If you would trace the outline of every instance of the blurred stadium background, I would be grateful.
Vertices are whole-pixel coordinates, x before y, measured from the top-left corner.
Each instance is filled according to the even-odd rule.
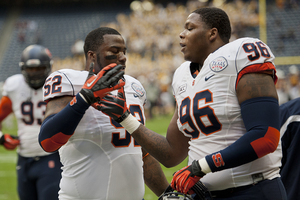
[[[148,102],[146,108],[148,119],[154,119],[160,116],[165,116],[168,123],[169,115],[173,112],[174,102],[170,86],[174,70],[183,62],[179,44],[179,34],[183,29],[184,22],[189,13],[200,7],[207,6],[213,6],[222,8],[227,12],[231,21],[233,30],[231,40],[246,36],[259,38],[270,46],[276,58],[275,63],[278,70],[279,80],[277,86],[281,104],[300,95],[299,83],[300,55],[300,0],[140,0],[136,1],[128,0],[0,0],[0,88],[7,77],[20,72],[18,64],[22,50],[30,44],[40,44],[48,48],[52,53],[54,60],[53,71],[62,68],[84,69],[84,59],[82,46],[86,35],[92,30],[100,26],[109,26],[118,29],[127,42],[128,51],[126,73],[140,80],[147,91]],[[0,164],[9,157],[0,148]],[[8,199],[5,191],[0,189],[0,199]],[[0,185],[6,184],[2,179],[5,173],[0,168]],[[7,120],[5,125],[12,129],[15,124]],[[152,198],[151,195],[144,199],[148,200]],[[9,156],[14,155],[8,152]]]

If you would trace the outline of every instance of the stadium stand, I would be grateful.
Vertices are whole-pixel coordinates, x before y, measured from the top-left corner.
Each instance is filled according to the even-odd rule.
[[[40,44],[49,48],[52,53],[54,58],[64,59],[68,57],[72,56],[71,47],[77,39],[84,39],[87,33],[91,30],[101,25],[101,23],[115,20],[115,16],[120,12],[130,12],[129,6],[120,5],[112,7],[99,4],[94,4],[91,6],[83,4],[85,5],[53,6],[45,6],[43,5],[31,7],[23,7],[19,15],[15,20],[15,27],[11,34],[10,42],[3,56],[3,59],[0,66],[0,81],[4,81],[9,76],[20,72],[18,65],[21,53],[25,47],[31,44]],[[5,20],[5,15],[0,15],[0,23]]]
[[[0,82],[4,81],[8,76],[20,72],[18,65],[20,55],[22,50],[31,43],[39,43],[49,48],[54,58],[54,70],[61,68],[72,68],[79,69],[83,67],[83,56],[73,56],[71,49],[72,45],[78,40],[84,40],[85,35],[91,30],[101,25],[110,26],[120,31],[127,41],[128,49],[127,55],[128,59],[126,73],[138,78],[146,88],[154,81],[159,84],[160,93],[170,92],[170,85],[173,72],[183,60],[179,44],[179,34],[183,29],[183,25],[187,15],[196,8],[209,5],[222,7],[228,14],[231,20],[233,32],[231,40],[241,37],[260,37],[259,22],[259,0],[232,0],[222,1],[174,0],[170,1],[166,0],[148,1],[135,1],[134,7],[129,0],[122,1],[118,0],[105,1],[101,0],[76,0],[77,4],[72,0],[41,0],[39,4],[33,4],[34,0],[23,0],[27,6],[21,7],[20,13],[15,16],[15,26],[11,34],[11,39],[0,60]],[[276,57],[299,56],[300,48],[300,14],[299,3],[291,5],[288,1],[279,1],[267,0],[266,14],[267,34],[267,43],[271,48]],[[4,9],[0,14],[0,32],[9,12]],[[287,80],[290,73],[289,69],[290,65],[276,66],[282,70]],[[162,105],[164,101],[158,98],[157,105]],[[296,68],[300,67],[297,63]]]

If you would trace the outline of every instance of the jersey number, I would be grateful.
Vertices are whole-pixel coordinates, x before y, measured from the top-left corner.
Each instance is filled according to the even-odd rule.
[[[132,138],[132,137],[129,132],[128,133],[125,129],[125,137],[121,138],[120,136],[120,132],[113,132],[112,134],[112,138],[111,143],[116,147],[127,147],[130,145]],[[144,120],[142,110],[139,105],[130,105],[129,109],[132,115],[136,117],[142,124],[144,124]],[[115,121],[111,119],[111,122],[113,126],[117,129],[119,129],[124,130],[124,129],[120,124]],[[136,142],[133,138],[134,142],[134,146],[141,146]]]
[[[62,77],[59,75],[57,75],[53,77],[46,80],[45,82],[44,91],[45,89],[44,93],[44,97],[48,96],[51,92],[51,94],[56,93],[62,92],[61,91],[61,81]],[[52,79],[52,85],[49,85],[48,82],[51,81]]]
[[[32,125],[34,121],[35,118],[34,117],[33,110],[34,112],[34,105],[31,101],[27,102],[29,101],[25,102],[24,101],[21,105],[21,111],[23,116],[22,120],[25,124],[30,125]],[[41,101],[37,104],[37,108],[41,108],[42,106],[46,106],[46,102]],[[41,125],[43,120],[38,118],[37,120],[37,124]],[[43,111],[42,115],[46,114],[45,113],[45,111]]]
[[[209,135],[216,132],[221,130],[222,126],[214,112],[214,109],[207,105],[199,108],[199,102],[204,99],[205,104],[212,103],[213,101],[213,97],[212,93],[208,90],[204,90],[195,94],[194,98],[192,100],[188,97],[183,100],[180,107],[179,114],[179,119],[181,123],[185,128],[183,130],[185,133],[190,135],[194,138],[198,138],[201,131],[204,135]],[[196,123],[195,125],[194,120]]]
[[[248,58],[251,62],[252,61],[259,59],[261,55],[262,56],[268,58],[270,57],[270,54],[264,43],[260,41],[261,42],[250,43],[246,43],[242,46],[245,52],[247,53],[251,53],[252,54],[248,56]]]

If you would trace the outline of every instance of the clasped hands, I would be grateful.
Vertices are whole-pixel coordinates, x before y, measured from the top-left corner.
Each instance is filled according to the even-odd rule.
[[[79,93],[87,103],[111,117],[116,121],[119,122],[123,121],[129,114],[127,107],[125,95],[124,90],[125,81],[123,77],[124,73],[124,66],[113,63],[103,68],[98,74],[94,74],[93,67],[94,63],[91,63],[88,76],[85,83]],[[113,96],[110,92],[118,89],[118,94]]]

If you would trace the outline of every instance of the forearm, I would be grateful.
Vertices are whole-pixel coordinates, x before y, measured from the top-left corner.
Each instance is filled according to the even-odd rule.
[[[278,145],[280,137],[279,128],[279,109],[278,102],[275,98],[267,97],[261,97],[248,100],[241,104],[241,111],[244,122],[247,132],[240,138],[234,143],[228,147],[220,151],[207,156],[206,155],[206,159],[210,167],[212,172],[222,170],[239,166],[248,163],[264,156],[275,151]]]
[[[171,167],[175,166],[181,162],[185,157],[179,160],[178,159],[179,155],[176,155],[176,153],[170,145],[167,139],[163,136],[147,128],[143,125],[141,124],[132,134],[132,135],[139,144],[155,158],[166,167]]]
[[[166,178],[158,161],[150,155],[148,153],[148,155],[144,157],[143,162],[144,160],[144,167],[143,165],[144,172],[144,176],[145,184],[158,196],[160,196],[165,190],[168,186],[169,184]]]
[[[78,93],[71,102],[58,113],[47,117],[42,124],[39,135],[39,142],[41,146],[45,151],[49,152],[53,152],[57,150],[68,141],[68,140],[73,134],[76,128],[83,116],[86,110],[89,106],[80,96]]]

